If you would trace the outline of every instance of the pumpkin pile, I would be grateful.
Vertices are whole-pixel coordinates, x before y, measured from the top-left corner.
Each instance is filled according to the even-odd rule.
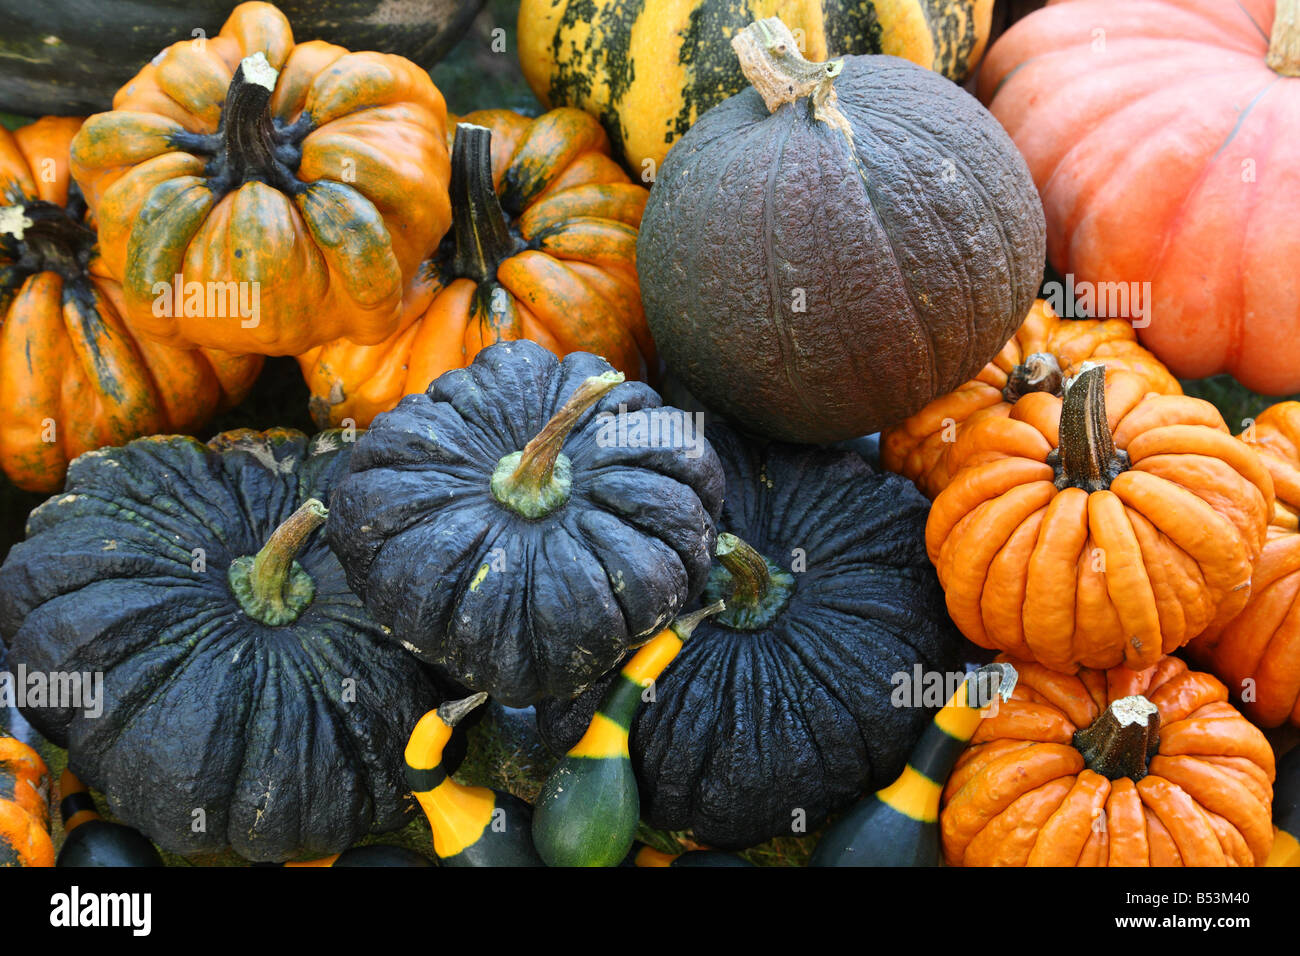
[[[0,109],[61,113],[0,127],[0,466],[15,487],[42,495],[0,566],[0,728],[16,706],[31,738],[0,735],[0,866],[154,866],[186,862],[297,866],[748,866],[762,844],[816,866],[1297,866],[1297,750],[1286,751],[1300,714],[1300,401],[1257,400],[1241,431],[1190,377],[1230,371],[1252,389],[1298,390],[1294,146],[1282,132],[1300,83],[1300,0],[1081,0],[1012,4],[995,25],[992,0],[785,4],[699,0],[673,5],[521,0],[517,64],[538,102],[521,112],[448,98],[428,70],[482,1],[429,3],[443,16],[405,32],[367,5],[248,2],[194,32],[159,20],[92,61],[96,14],[19,63],[0,45]],[[519,719],[544,759],[518,775],[490,736]],[[293,404],[266,409],[259,392],[289,378]]]

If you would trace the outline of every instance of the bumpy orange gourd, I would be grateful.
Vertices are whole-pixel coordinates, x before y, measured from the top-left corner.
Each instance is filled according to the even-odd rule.
[[[0,731],[0,867],[52,867],[56,859],[49,831],[49,802],[50,780],[48,769],[39,754],[26,744]]]
[[[534,120],[506,110],[481,111],[465,116],[453,132],[452,231],[437,255],[424,264],[408,291],[398,331],[378,345],[362,346],[340,339],[298,357],[310,389],[313,415],[322,427],[349,419],[364,427],[408,393],[421,392],[444,371],[468,366],[481,349],[500,340],[530,339],[560,355],[583,350],[600,355],[630,378],[644,379],[655,353],[642,308],[635,262],[637,230],[648,194],[610,158],[607,136],[597,121],[579,110],[564,108],[551,111]]]
[[[1186,396],[1151,395],[1130,375],[1104,384],[1104,368],[1093,365],[1067,386],[1064,401],[1047,393],[1029,393],[1005,417],[982,420],[965,430],[952,449],[954,477],[934,501],[927,524],[927,548],[945,591],[949,613],[966,636],[981,646],[1000,649],[1068,673],[1081,667],[1148,667],[1210,626],[1222,624],[1240,611],[1251,593],[1252,568],[1263,546],[1274,496],[1272,479],[1255,452],[1230,435],[1214,405]]]
[[[975,379],[927,404],[921,411],[881,434],[880,451],[883,466],[912,480],[932,500],[951,480],[949,453],[962,427],[988,417],[1006,417],[1019,397],[1032,391],[1046,391],[1059,396],[1063,380],[1075,375],[1086,361],[1105,362],[1107,378],[1123,373],[1139,376],[1150,391],[1165,394],[1182,394],[1181,385],[1148,350],[1139,345],[1131,324],[1120,320],[1062,320],[1044,299],[1037,300],[1014,337]]]
[[[1192,642],[1188,649],[1193,659],[1225,681],[1249,719],[1267,728],[1289,722],[1300,727],[1300,599],[1300,533],[1296,519],[1300,511],[1300,402],[1290,401],[1268,407],[1240,437],[1255,450],[1272,477],[1276,499],[1267,539],[1254,570],[1250,600],[1242,612],[1221,628],[1208,632]]]
[[[1009,701],[999,703],[996,715],[986,716],[945,784],[940,818],[945,861],[953,866],[1263,866],[1273,843],[1271,812],[1274,754],[1264,735],[1229,704],[1227,689],[1212,675],[1190,671],[1183,661],[1167,656],[1148,669],[1083,670],[1069,677],[1032,663],[1000,657],[1015,666],[1020,678]]]
[[[1254,391],[1278,395],[1300,391],[1300,285],[1294,277],[1300,250],[1300,135],[1300,0],[1058,0],[1017,22],[993,44],[979,72],[978,95],[1016,142],[1038,186],[1047,223],[1047,253],[1056,271],[1105,294],[1108,309],[1094,314],[1125,318],[1143,311],[1150,324],[1139,330],[1139,340],[1181,378],[1198,378],[1226,371]],[[1133,305],[1147,283],[1141,311]]]
[[[79,192],[68,176],[68,148],[82,121],[75,118],[47,117],[11,133],[0,127],[0,410],[0,468],[20,488],[46,493],[61,489],[69,460],[86,451],[159,432],[188,432],[200,428],[211,415],[242,400],[262,367],[262,358],[211,350],[179,350],[142,338],[125,316],[121,287],[107,276],[95,249],[96,235]]]
[[[402,57],[372,52],[354,53],[319,40],[295,44],[290,25],[278,8],[251,1],[235,8],[216,37],[180,41],[167,48],[114,96],[114,110],[90,117],[73,143],[72,170],[98,220],[103,258],[108,271],[123,283],[127,311],[142,331],[168,344],[212,347],[268,355],[296,354],[340,336],[371,345],[391,334],[400,319],[402,292],[422,260],[433,251],[449,225],[444,100],[424,70]]]

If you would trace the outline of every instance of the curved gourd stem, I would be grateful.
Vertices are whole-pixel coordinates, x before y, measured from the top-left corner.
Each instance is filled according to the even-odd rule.
[[[311,578],[295,561],[310,535],[328,518],[328,511],[318,499],[312,498],[305,502],[273,532],[266,544],[255,556],[236,558],[230,566],[229,579],[232,590],[246,614],[270,626],[280,626],[295,621],[314,597],[315,585]]]
[[[731,575],[732,589],[728,602],[734,608],[757,606],[767,596],[771,583],[771,575],[765,559],[753,548],[733,533],[723,532],[718,535],[715,553],[721,563]]]
[[[1014,404],[1018,399],[1031,392],[1045,392],[1059,396],[1062,390],[1064,378],[1059,361],[1056,356],[1050,353],[1038,352],[1027,356],[1023,363],[1014,367],[1008,377],[1008,382],[1003,391],[1003,400]]]
[[[450,188],[454,249],[451,270],[456,277],[468,278],[479,284],[495,280],[500,263],[517,252],[521,244],[511,233],[494,184],[491,154],[491,132],[488,128],[468,123],[458,123],[452,147]]]
[[[805,97],[810,98],[814,118],[837,128],[852,142],[853,132],[847,119],[839,109],[833,82],[843,69],[843,59],[836,59],[825,62],[812,62],[804,58],[790,29],[777,16],[758,20],[738,32],[731,41],[745,77],[762,98],[769,111],[774,113],[783,106]]]
[[[1300,76],[1300,0],[1277,0],[1266,62],[1269,67],[1282,76],[1291,77]]]
[[[1105,370],[1103,365],[1092,365],[1076,376],[1066,389],[1061,411],[1058,448],[1051,452],[1047,460],[1056,470],[1055,486],[1059,489],[1076,486],[1090,493],[1110,488],[1110,482],[1128,467],[1128,454],[1115,448],[1106,413],[1105,398]]]
[[[1156,752],[1159,744],[1160,714],[1158,708],[1144,696],[1132,695],[1112,702],[1102,714],[1087,728],[1075,731],[1072,744],[1083,755],[1087,768],[1112,780],[1128,777],[1135,782],[1146,776],[1149,761]]]

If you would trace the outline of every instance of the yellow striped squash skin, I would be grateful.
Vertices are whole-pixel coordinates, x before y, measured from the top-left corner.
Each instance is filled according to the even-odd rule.
[[[994,0],[522,0],[518,24],[519,52],[524,74],[537,97],[549,107],[576,106],[600,119],[630,170],[649,181],[673,144],[703,112],[747,86],[729,41],[736,32],[758,18],[778,16],[790,27],[808,59],[818,61],[842,54],[882,53],[902,57],[961,82],[979,61],[988,38]]]

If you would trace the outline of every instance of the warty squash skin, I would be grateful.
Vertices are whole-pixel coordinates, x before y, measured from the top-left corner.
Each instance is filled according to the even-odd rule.
[[[1290,401],[1271,406],[1250,423],[1239,438],[1255,450],[1271,477],[1276,497],[1265,543],[1254,568],[1250,598],[1243,611],[1221,627],[1208,630],[1187,647],[1191,658],[1224,681],[1240,709],[1254,722],[1266,728],[1288,723],[1300,727],[1300,618],[1300,529],[1296,520],[1300,510],[1300,402]]]
[[[377,413],[391,410],[404,395],[422,391],[443,372],[468,365],[481,349],[498,341],[529,338],[559,355],[581,350],[601,355],[629,378],[643,380],[658,362],[641,303],[635,260],[637,230],[648,194],[610,158],[608,140],[596,120],[576,109],[555,109],[533,120],[508,110],[481,111],[463,116],[448,132],[452,155],[452,228],[435,256],[423,263],[407,290],[398,330],[378,345],[360,345],[341,338],[297,357],[310,388],[312,416],[321,427],[351,422],[366,428]]]
[[[53,867],[55,856],[49,826],[50,774],[42,758],[33,748],[0,730],[0,867]]]
[[[1019,21],[994,43],[979,72],[978,95],[1017,143],[1040,190],[1048,227],[1048,257],[1056,271],[1080,283],[1149,284],[1139,340],[1180,378],[1199,378],[1227,371],[1250,390],[1279,396],[1300,391],[1300,296],[1293,265],[1300,253],[1300,221],[1294,199],[1300,192],[1300,140],[1294,134],[1300,112],[1300,11],[1295,0],[1059,0]],[[1109,303],[1109,317],[1138,318],[1132,296]]]
[[[1270,814],[1275,768],[1273,751],[1261,732],[1230,706],[1226,688],[1212,675],[1190,671],[1183,661],[1167,656],[1148,669],[1083,670],[1068,676],[1030,662],[1001,657],[1015,667],[1020,677],[1012,697],[982,722],[944,787],[941,821],[944,858],[949,866],[1257,866],[1265,863],[1273,843]],[[1109,714],[1127,714],[1127,727]]]
[[[951,452],[953,479],[934,501],[926,526],[926,547],[944,587],[949,614],[969,640],[1069,673],[1081,667],[1145,669],[1207,629],[1230,620],[1245,606],[1273,507],[1273,482],[1257,454],[1230,435],[1214,405],[1185,396],[1147,395],[1145,385],[1129,375],[1106,380],[1103,366],[1081,372],[1062,399],[1040,391],[1020,398],[1007,417],[982,420],[965,430]]]
[[[1004,132],[973,98],[929,70],[890,56],[851,56],[824,65],[803,61],[779,21],[760,21],[736,36],[752,87],[705,113],[671,152],[652,190],[638,239],[637,260],[647,320],[667,367],[707,406],[761,435],[786,441],[826,443],[861,436],[895,424],[974,376],[1004,346],[1029,311],[1042,279],[1044,244],[1042,210],[1027,169]]]
[[[444,100],[423,69],[398,56],[352,52],[317,40],[296,44],[288,20],[269,3],[249,2],[236,7],[216,38],[174,43],[115,95],[113,111],[90,116],[72,144],[72,171],[98,221],[104,267],[123,284],[126,309],[140,331],[170,345],[211,347],[269,355],[293,355],[341,336],[373,345],[393,332],[401,316],[402,291],[450,225]],[[162,298],[180,275],[185,302]],[[228,299],[231,287],[244,297],[235,308]],[[194,282],[204,293],[201,303],[187,291]]]
[[[918,413],[882,433],[880,441],[881,464],[887,469],[909,477],[932,501],[951,479],[950,452],[962,429],[984,418],[1008,416],[1016,401],[1029,392],[1043,391],[1060,396],[1064,381],[1078,373],[1085,362],[1104,362],[1108,379],[1120,373],[1138,376],[1150,392],[1177,395],[1183,392],[1178,382],[1151,353],[1139,345],[1131,324],[1120,320],[1062,320],[1045,300],[1038,299],[1015,334],[980,374],[954,391],[930,402]]]
[[[894,706],[895,675],[921,669],[960,672],[961,641],[944,612],[940,592],[920,546],[927,501],[900,476],[873,473],[854,452],[751,442],[720,425],[708,432],[724,466],[727,491],[719,527],[747,545],[719,558],[701,602],[725,599],[727,610],[700,623],[644,701],[631,724],[630,751],[644,818],[652,827],[692,831],[697,842],[725,849],[746,847],[777,836],[811,832],[832,812],[898,777],[917,738],[938,706]],[[609,674],[574,699],[547,699],[538,705],[539,729],[551,750],[563,754],[581,737],[615,676]],[[768,591],[756,602],[736,597],[736,581],[754,579],[752,557],[768,570]]]
[[[802,53],[818,61],[841,54],[889,54],[907,59],[961,82],[979,61],[988,38],[993,0],[865,0],[701,0],[672,4],[632,0],[522,0],[518,24],[520,62],[530,86],[543,104],[578,107],[599,118],[633,173],[648,172],[650,180],[674,142],[705,112],[747,85],[728,44],[736,32],[757,18],[779,16],[803,39]]]
[[[722,494],[722,466],[701,432],[664,431],[653,445],[644,430],[658,420],[686,425],[679,410],[663,408],[658,395],[643,383],[627,382],[597,355],[575,351],[561,360],[535,342],[521,340],[487,346],[467,368],[451,370],[380,417],[358,443],[349,474],[335,489],[328,534],[350,581],[392,638],[470,689],[488,692],[506,706],[523,707],[544,696],[570,695],[610,669],[628,648],[651,638],[704,589]],[[639,423],[643,430],[641,445],[630,430]],[[619,422],[628,424],[625,440],[618,437]]]
[[[282,430],[224,432],[206,445],[190,438],[159,436],[83,455],[71,464],[65,492],[47,500],[29,518],[27,540],[14,546],[0,570],[0,628],[12,665],[43,672],[103,672],[102,714],[91,716],[74,701],[28,708],[24,715],[48,739],[69,751],[69,768],[106,798],[114,815],[170,852],[188,855],[231,849],[248,860],[273,862],[342,852],[368,833],[402,827],[413,808],[405,796],[401,761],[406,729],[441,698],[427,671],[389,638],[347,587],[344,572],[316,527],[325,515],[320,503],[346,469],[354,445],[339,431],[314,436]]]
[[[126,318],[121,286],[105,273],[97,248],[93,221],[68,171],[68,147],[81,125],[81,119],[47,117],[13,131],[0,128],[0,408],[0,465],[11,482],[26,490],[49,493],[61,488],[68,462],[85,451],[160,432],[192,432],[202,427],[212,415],[240,402],[250,390],[263,365],[262,359],[214,349],[180,350],[143,338]]]

